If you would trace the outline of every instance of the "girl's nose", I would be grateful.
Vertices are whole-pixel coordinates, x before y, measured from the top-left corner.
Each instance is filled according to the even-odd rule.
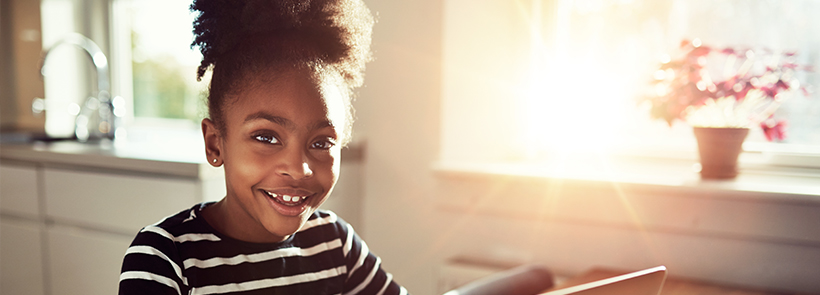
[[[277,164],[277,173],[283,176],[288,176],[296,180],[312,177],[313,173],[308,162],[307,154],[303,150],[296,148],[287,148],[278,155],[282,155]]]

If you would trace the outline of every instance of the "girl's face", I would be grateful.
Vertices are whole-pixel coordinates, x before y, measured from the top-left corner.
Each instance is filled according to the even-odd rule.
[[[218,133],[211,122],[207,119],[202,122],[209,155],[214,154],[224,163],[227,191],[227,197],[218,204],[219,210],[215,210],[217,229],[237,239],[254,242],[275,242],[283,240],[303,226],[310,215],[328,198],[338,178],[342,136],[346,118],[346,113],[339,84],[331,81],[320,83],[306,70],[290,70],[250,87],[246,87],[228,100],[223,111],[225,134],[208,137],[208,129]]]

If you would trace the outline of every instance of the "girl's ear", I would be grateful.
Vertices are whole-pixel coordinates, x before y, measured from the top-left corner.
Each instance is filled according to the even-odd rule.
[[[222,153],[223,148],[222,143],[222,135],[212,120],[206,118],[202,120],[201,125],[205,146],[206,155],[208,163],[215,167],[219,167],[223,164]]]

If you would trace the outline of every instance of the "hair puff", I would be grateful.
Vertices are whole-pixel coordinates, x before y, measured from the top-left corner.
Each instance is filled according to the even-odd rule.
[[[200,13],[194,22],[194,31],[195,38],[191,46],[198,46],[203,56],[196,78],[201,79],[207,70],[231,61],[252,62],[262,56],[272,62],[283,62],[292,64],[307,63],[333,68],[342,75],[350,88],[362,85],[365,63],[370,60],[370,38],[374,21],[370,12],[361,0],[243,0],[195,0],[190,9]]]

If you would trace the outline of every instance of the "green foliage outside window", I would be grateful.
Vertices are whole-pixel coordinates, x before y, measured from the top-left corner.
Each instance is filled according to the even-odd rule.
[[[195,75],[195,68],[183,66],[172,57],[164,55],[163,56],[147,58],[139,56],[138,46],[134,46],[133,52],[135,56],[132,60],[133,96],[134,113],[135,117],[146,117],[190,120],[196,123],[202,118],[204,106],[202,97],[206,94],[199,90],[194,79]],[[137,45],[139,41],[138,35],[132,32],[132,44]]]

